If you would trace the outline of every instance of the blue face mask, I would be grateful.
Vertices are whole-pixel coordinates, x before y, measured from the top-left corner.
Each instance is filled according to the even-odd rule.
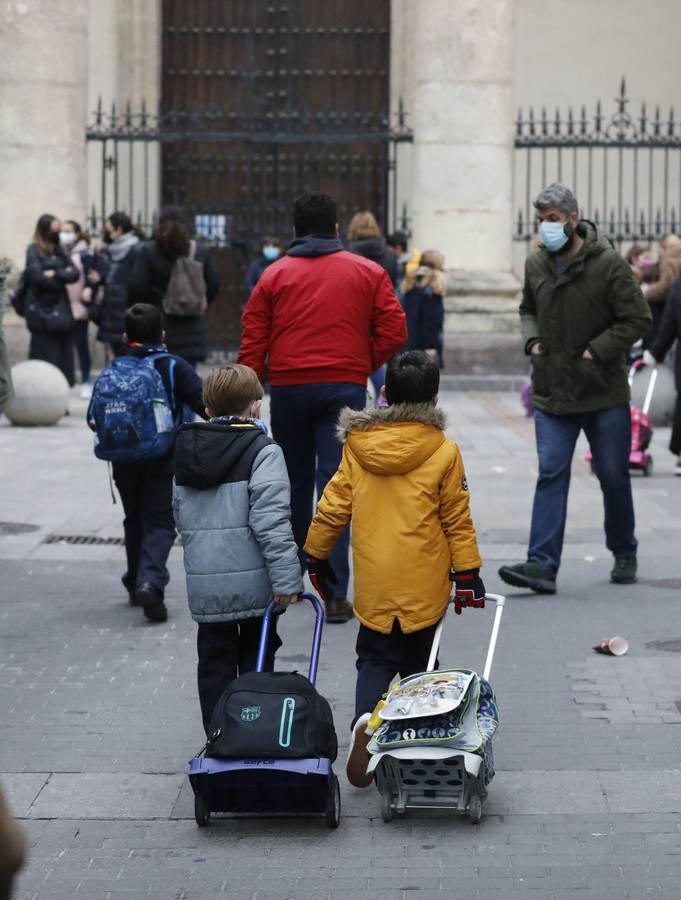
[[[543,221],[540,225],[539,233],[542,243],[549,252],[556,253],[560,251],[569,240],[568,234],[566,234],[565,227],[568,223]]]
[[[279,257],[280,253],[280,249],[273,245],[265,245],[262,250],[263,254],[268,261],[274,261]]]

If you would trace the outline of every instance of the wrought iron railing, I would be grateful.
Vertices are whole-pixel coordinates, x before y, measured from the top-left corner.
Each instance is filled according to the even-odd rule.
[[[100,101],[85,135],[96,156],[99,184],[89,218],[91,228],[98,229],[113,209],[124,208],[144,231],[152,230],[160,201],[180,203],[194,209],[205,240],[225,247],[225,230],[233,204],[220,195],[219,177],[259,183],[251,201],[269,208],[261,218],[263,230],[272,230],[273,204],[290,190],[289,180],[295,177],[294,162],[345,185],[344,195],[337,198],[345,213],[368,204],[367,195],[372,189],[382,208],[374,210],[386,229],[410,230],[407,206],[399,199],[398,180],[399,146],[414,140],[401,100],[393,118],[353,112],[319,112],[282,110],[258,114],[230,113],[209,105],[203,109],[180,110],[175,107],[152,113],[143,101],[137,110],[128,102],[122,109],[114,103],[106,111]],[[189,196],[180,186],[180,172],[185,181],[188,173],[215,183],[208,200]],[[277,176],[283,183],[280,191],[276,184]]]
[[[574,191],[580,204],[583,216],[599,223],[613,242],[656,241],[666,233],[679,231],[681,207],[681,122],[676,120],[673,107],[664,118],[658,105],[650,115],[646,103],[642,104],[638,116],[630,113],[625,79],[623,77],[613,113],[607,116],[599,100],[593,115],[589,116],[584,105],[576,115],[571,107],[565,116],[558,109],[552,118],[543,107],[538,115],[531,107],[527,112],[519,110],[516,122],[514,174],[515,221],[514,240],[529,242],[538,229],[531,200],[551,181],[563,181]]]

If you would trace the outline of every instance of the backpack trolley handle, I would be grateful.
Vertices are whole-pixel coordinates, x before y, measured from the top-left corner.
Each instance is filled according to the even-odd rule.
[[[489,647],[482,677],[487,681],[490,675],[499,633],[500,625],[506,598],[501,595],[486,593],[485,600],[496,602],[496,608],[491,637]],[[434,669],[439,649],[443,625],[446,614],[446,609],[445,613],[439,622],[435,634],[426,671],[433,671]]]
[[[324,620],[324,609],[318,597],[310,593],[300,593],[299,598],[308,600],[314,607],[316,620],[313,637],[308,676],[309,681],[314,685],[316,681]],[[277,605],[273,599],[269,603],[264,613],[256,666],[256,672],[263,672],[264,668],[271,622],[272,616]]]

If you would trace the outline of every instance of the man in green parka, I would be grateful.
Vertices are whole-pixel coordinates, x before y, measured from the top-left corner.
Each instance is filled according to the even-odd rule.
[[[529,588],[539,593],[555,593],[563,543],[572,457],[579,434],[583,429],[589,441],[604,500],[606,545],[615,558],[610,581],[619,584],[635,583],[637,567],[634,511],[628,464],[631,445],[629,394],[625,354],[634,342],[648,332],[652,321],[648,306],[626,262],[592,222],[580,220],[576,198],[566,186],[554,182],[534,202],[540,224],[541,247],[527,257],[520,315],[524,348],[532,363],[532,381],[539,474],[536,487],[527,562],[500,568],[500,577],[512,586]]]

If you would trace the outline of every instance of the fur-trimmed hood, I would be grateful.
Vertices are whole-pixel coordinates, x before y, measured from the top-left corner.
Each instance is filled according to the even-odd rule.
[[[340,412],[338,424],[338,435],[364,468],[376,474],[392,475],[406,473],[423,464],[446,440],[444,433],[446,421],[443,411],[427,403],[415,404],[398,404],[390,407],[361,410],[346,408]]]

